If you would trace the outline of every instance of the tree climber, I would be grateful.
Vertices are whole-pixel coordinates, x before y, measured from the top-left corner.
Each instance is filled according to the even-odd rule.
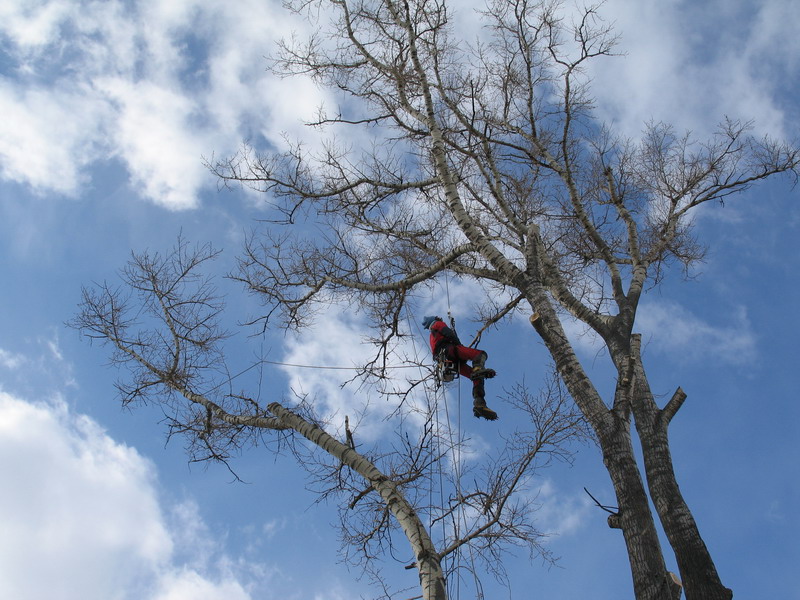
[[[430,344],[433,355],[437,361],[448,359],[456,363],[460,374],[470,378],[473,383],[473,413],[475,417],[480,417],[492,421],[497,419],[498,415],[487,406],[485,399],[484,380],[495,376],[496,372],[492,369],[486,368],[485,363],[488,357],[487,352],[462,345],[456,333],[445,324],[441,317],[435,316],[425,316],[422,322],[423,327],[430,330]],[[466,361],[472,361],[472,367],[467,366]]]

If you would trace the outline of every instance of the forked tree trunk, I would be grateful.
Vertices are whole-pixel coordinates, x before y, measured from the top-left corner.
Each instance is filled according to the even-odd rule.
[[[350,447],[338,441],[318,426],[311,423],[274,401],[267,409],[284,424],[337,459],[364,477],[381,497],[384,501],[388,509],[397,520],[410,544],[416,560],[423,600],[447,600],[445,581],[440,559],[425,527],[413,508],[399,491],[396,485],[381,472],[373,463]]]
[[[711,556],[701,536],[697,525],[682,495],[675,476],[668,438],[668,426],[671,419],[680,407],[686,396],[680,388],[663,410],[659,409],[655,402],[641,361],[639,336],[634,334],[631,346],[635,372],[633,410],[636,426],[642,449],[649,492],[663,528],[676,557],[687,600],[731,600],[733,592],[722,584]]]
[[[599,435],[604,462],[615,489],[619,512],[609,518],[609,527],[622,529],[633,576],[634,591],[636,600],[677,600],[680,596],[680,587],[674,583],[667,570],[645,489],[634,457],[630,434],[630,422],[610,411],[612,422],[607,431]]]
[[[622,530],[630,563],[636,600],[678,600],[681,590],[667,570],[644,484],[634,455],[630,432],[630,412],[623,407],[607,408],[574,354],[557,316],[545,294],[540,289],[532,288],[533,297],[531,304],[537,307],[539,318],[532,318],[531,323],[546,345],[569,392],[593,429],[601,447],[604,462],[615,490],[619,511],[609,522],[610,527]]]

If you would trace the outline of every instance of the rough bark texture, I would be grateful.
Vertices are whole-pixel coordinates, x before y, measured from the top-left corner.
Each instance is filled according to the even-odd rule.
[[[648,501],[648,497],[635,460],[630,434],[630,413],[624,406],[609,410],[605,406],[574,353],[552,308],[543,294],[534,292],[538,315],[531,323],[543,340],[554,358],[559,372],[571,394],[594,430],[601,448],[604,463],[613,484],[619,509],[612,526],[622,530],[630,563],[635,597],[639,600],[676,600],[680,595],[680,588],[674,585],[668,573]]]
[[[663,528],[675,554],[682,577],[687,598],[701,598],[711,600],[731,600],[733,592],[722,584],[707,547],[700,534],[697,524],[682,495],[676,478],[668,440],[668,424],[686,395],[679,389],[664,409],[659,409],[655,402],[644,371],[640,351],[640,336],[634,334],[632,346],[634,365],[634,399],[632,406],[635,422],[643,453],[645,469],[650,494]]]
[[[628,552],[633,577],[634,593],[637,600],[677,600],[680,596],[680,587],[674,585],[666,567],[652,516],[649,509],[647,494],[634,460],[628,423],[617,419],[615,423],[611,425],[609,434],[602,436],[600,443],[603,453],[603,460],[613,483],[619,508],[617,515],[617,525],[622,531]]]

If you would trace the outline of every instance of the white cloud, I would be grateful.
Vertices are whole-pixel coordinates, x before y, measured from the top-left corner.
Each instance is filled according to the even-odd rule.
[[[261,534],[268,539],[273,538],[276,534],[278,532],[285,529],[288,521],[284,518],[277,518],[266,521],[263,525],[261,529]]]
[[[251,596],[227,567],[224,557],[215,562],[222,567],[211,572],[207,555],[183,565],[175,561],[178,550],[196,557],[195,548],[213,547],[201,523],[189,535],[182,526],[180,536],[172,532],[157,495],[154,466],[134,449],[114,441],[89,417],[71,414],[62,401],[34,404],[0,391],[0,474],[5,490],[0,497],[0,528],[4,533],[0,541],[0,597],[21,600],[51,598],[56,588],[58,600],[184,600],[244,600]],[[193,523],[199,518],[190,505],[182,510],[191,512]]]
[[[642,332],[645,344],[652,338],[652,344],[647,350],[660,353],[667,353],[685,360],[692,360],[698,358],[735,364],[745,364],[754,358],[757,343],[744,307],[740,307],[735,314],[729,316],[729,324],[721,325],[713,325],[697,317],[677,303],[646,301],[640,306],[636,322],[636,330]]]
[[[210,581],[196,572],[188,570],[171,573],[164,577],[158,590],[152,600],[248,600],[252,597],[236,580],[224,580],[218,583]]]
[[[8,2],[0,3],[0,23],[3,23],[2,30],[20,47],[27,48],[45,45],[51,41],[64,15],[69,9],[69,2],[39,1],[34,0],[26,3]]]
[[[208,175],[201,161],[202,152],[207,143],[206,137],[192,128],[193,119],[200,117],[198,108],[188,96],[178,91],[165,88],[151,82],[133,83],[118,79],[100,81],[98,85],[117,107],[117,124],[113,134],[115,150],[126,162],[135,186],[146,197],[167,208],[178,210],[196,207],[198,201],[197,193]]]
[[[796,34],[800,26],[800,13],[791,6],[782,0],[763,0],[756,5],[758,9],[751,33],[747,40],[747,51],[752,64],[758,64],[765,73],[776,66],[780,69],[784,69],[795,72],[800,62],[800,39]],[[776,52],[776,43],[780,44],[781,52]]]
[[[55,407],[29,404],[0,391],[0,467],[7,491],[0,498],[4,535],[0,545],[1,560],[0,597],[24,599],[48,597],[55,586],[62,598],[121,598],[124,590],[133,586],[142,574],[153,571],[173,550],[153,494],[152,468],[135,450],[114,443],[88,418],[70,419],[63,405]]]
[[[16,354],[10,351],[0,348],[0,365],[9,370],[14,370],[24,364],[26,359],[23,355]]]
[[[539,507],[536,515],[539,528],[546,533],[562,536],[576,533],[584,524],[591,508],[591,503],[586,496],[568,496],[559,491],[551,479],[544,480],[535,494]]]
[[[567,317],[562,320],[562,324],[566,334],[570,341],[578,352],[588,356],[595,356],[604,349],[605,345],[601,338],[592,330],[582,322],[571,317]]]
[[[626,57],[604,58],[591,66],[592,90],[605,119],[613,121],[619,132],[637,137],[645,122],[654,119],[674,123],[680,132],[686,128],[705,135],[725,116],[746,120],[755,118],[757,129],[778,136],[791,136],[785,112],[776,99],[776,88],[786,76],[793,76],[797,53],[785,48],[784,43],[796,49],[797,11],[790,11],[782,0],[769,0],[757,3],[729,1],[690,5],[680,2],[633,2],[629,0],[608,0],[600,12],[622,37],[616,51],[628,53]]]
[[[49,89],[38,87],[23,89],[0,79],[0,114],[4,115],[0,123],[0,176],[13,181],[26,183],[39,192],[49,190],[68,195],[75,195],[86,178],[82,170],[103,151],[102,135],[102,119],[107,113],[103,102],[85,93],[85,89],[73,86],[56,87]]]
[[[201,156],[230,154],[241,140],[260,134],[280,148],[282,131],[314,140],[314,133],[300,125],[322,104],[333,105],[332,96],[305,79],[277,80],[266,72],[264,56],[272,52],[274,40],[293,31],[313,28],[315,24],[292,18],[275,2],[244,1],[231,11],[226,5],[187,0],[166,3],[150,0],[131,5],[117,0],[52,1],[4,4],[0,8],[0,36],[5,36],[10,75],[0,82],[0,142],[1,176],[43,191],[77,196],[95,163],[116,157],[126,165],[141,196],[174,210],[195,207],[201,190],[213,182],[200,163]],[[599,61],[591,72],[598,104],[623,132],[637,135],[648,118],[664,118],[683,128],[710,128],[722,115],[757,117],[760,128],[781,135],[787,127],[784,110],[772,99],[777,85],[792,72],[796,60],[798,11],[788,11],[781,0],[770,0],[755,5],[719,3],[705,12],[694,8],[700,28],[719,18],[723,33],[704,46],[682,3],[647,3],[613,0],[604,5],[603,14],[618,25],[628,57]],[[725,35],[736,14],[756,11],[745,27]],[[475,16],[464,6],[459,18],[475,36]]]
[[[740,307],[732,314],[727,315],[725,323],[717,325],[704,320],[676,302],[645,300],[639,305],[634,331],[642,334],[646,351],[669,356],[677,360],[694,360],[700,358],[711,361],[736,365],[751,361],[756,353],[757,341],[744,307]],[[584,324],[574,319],[565,319],[564,329],[577,351],[585,357],[592,358],[605,355],[603,340]]]
[[[344,420],[347,415],[357,443],[369,444],[395,434],[400,422],[392,417],[402,401],[402,426],[411,431],[425,423],[430,411],[434,411],[439,433],[454,443],[468,422],[476,422],[472,414],[471,382],[463,377],[436,389],[433,377],[415,387],[408,396],[401,395],[412,387],[409,382],[416,382],[432,373],[423,365],[433,366],[427,332],[419,324],[423,314],[434,314],[433,310],[415,312],[407,311],[401,329],[410,335],[394,347],[387,363],[386,378],[379,381],[356,379],[357,369],[377,357],[378,349],[364,337],[378,333],[369,331],[367,322],[344,305],[334,305],[317,315],[314,325],[286,338],[285,353],[279,361],[288,364],[282,367],[289,379],[289,388],[298,394],[307,396],[322,419],[330,424],[328,431],[342,440],[344,432]],[[488,451],[491,445],[478,428],[469,434],[458,453],[450,456],[449,465],[452,469],[457,460],[465,464],[480,460]],[[456,298],[474,288],[468,281],[462,285],[450,282],[450,293]],[[424,304],[431,306],[447,306],[442,299],[442,290],[438,288]],[[289,364],[319,367],[345,367],[338,369],[293,367]],[[465,298],[463,309],[469,308]]]
[[[281,131],[298,131],[302,112],[318,105],[323,95],[307,82],[271,89],[274,79],[266,73],[265,55],[271,51],[275,38],[288,32],[288,18],[277,2],[240,2],[234,11],[222,4],[187,1],[163,3],[154,0],[131,5],[116,0],[67,2],[50,1],[22,7],[4,2],[0,15],[0,40],[5,36],[10,75],[0,82],[0,177],[29,185],[40,193],[53,192],[74,197],[87,182],[92,165],[114,158],[125,164],[139,195],[174,211],[196,207],[201,190],[215,182],[202,165],[202,156],[231,153],[250,134],[253,121],[271,138]]]
[[[352,592],[349,591],[341,587],[338,583],[333,589],[326,590],[325,595],[317,594],[314,596],[314,600],[346,600],[352,597]]]
[[[380,421],[397,406],[382,399],[370,403],[371,389],[360,389],[357,381],[343,387],[344,383],[356,376],[358,368],[375,358],[378,350],[364,340],[364,323],[338,309],[334,308],[318,319],[312,328],[305,328],[302,333],[287,338],[282,363],[313,366],[318,368],[299,368],[288,366],[282,368],[289,377],[289,386],[295,393],[308,395],[314,402],[315,409],[326,419],[333,419],[333,427],[343,427],[344,417],[348,416],[352,425],[356,423],[367,405],[371,407],[369,423],[362,423],[360,433],[370,439],[377,435]],[[319,367],[337,367],[332,369]]]

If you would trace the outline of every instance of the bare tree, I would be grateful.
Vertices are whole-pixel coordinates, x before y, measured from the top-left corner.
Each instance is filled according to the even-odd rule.
[[[421,595],[426,600],[447,600],[447,580],[461,576],[456,558],[463,546],[471,548],[490,572],[503,579],[501,555],[510,544],[551,560],[532,518],[538,506],[528,492],[534,473],[556,459],[569,459],[569,442],[588,436],[583,419],[556,381],[534,398],[522,386],[511,392],[518,405],[531,416],[531,429],[518,432],[496,456],[486,458],[491,467],[472,473],[462,484],[461,462],[456,457],[464,442],[439,413],[436,397],[431,395],[414,422],[397,413],[397,441],[362,450],[346,420],[344,442],[336,439],[316,415],[310,402],[294,400],[291,409],[274,399],[263,402],[244,391],[236,393],[221,347],[226,335],[218,325],[224,305],[202,267],[219,254],[208,245],[193,247],[181,238],[168,254],[136,253],[122,272],[119,286],[104,284],[84,289],[80,311],[70,325],[113,349],[112,360],[128,372],[118,385],[123,403],[154,402],[161,406],[169,426],[169,435],[184,435],[193,461],[218,461],[226,464],[245,448],[266,441],[277,451],[288,449],[297,455],[300,465],[308,469],[320,500],[335,497],[340,501],[342,521],[341,537],[350,559],[375,577],[390,598],[391,592],[375,560],[394,550],[398,534],[407,540],[413,557],[410,567],[418,569]],[[465,567],[478,582],[480,576],[474,563]],[[297,435],[309,444],[295,443]],[[439,491],[434,500],[434,479]]]
[[[335,132],[357,127],[372,143],[353,147],[331,135],[321,149],[307,148],[300,140],[281,153],[263,153],[251,146],[209,167],[226,182],[240,182],[270,195],[286,219],[249,241],[237,275],[265,303],[264,321],[302,328],[318,303],[343,294],[371,312],[386,353],[400,332],[396,316],[409,301],[416,286],[430,285],[446,274],[482,284],[486,300],[480,309],[488,322],[530,309],[532,327],[550,352],[565,386],[596,435],[620,510],[608,523],[621,531],[627,547],[635,594],[639,600],[678,598],[682,590],[665,567],[650,500],[676,558],[688,600],[730,599],[676,481],[668,441],[668,426],[687,396],[679,387],[664,407],[657,404],[649,386],[634,321],[643,291],[659,282],[672,263],[690,267],[705,251],[694,235],[692,213],[702,206],[745,190],[755,183],[779,173],[797,174],[798,148],[750,133],[750,124],[726,119],[707,140],[679,134],[668,124],[650,122],[640,140],[622,139],[596,120],[583,69],[588,61],[612,54],[616,39],[592,6],[570,19],[557,1],[491,0],[485,10],[486,36],[472,45],[457,39],[445,0],[297,0],[289,8],[314,19],[331,12],[308,39],[283,43],[273,68],[284,76],[309,75],[320,85],[342,94],[342,106],[333,115],[322,110],[312,125]],[[601,338],[617,373],[614,395],[605,399],[578,359],[562,323],[577,318]],[[292,227],[310,220],[327,233],[322,239],[306,240]],[[646,483],[635,460],[630,428],[634,423],[644,458]]]

